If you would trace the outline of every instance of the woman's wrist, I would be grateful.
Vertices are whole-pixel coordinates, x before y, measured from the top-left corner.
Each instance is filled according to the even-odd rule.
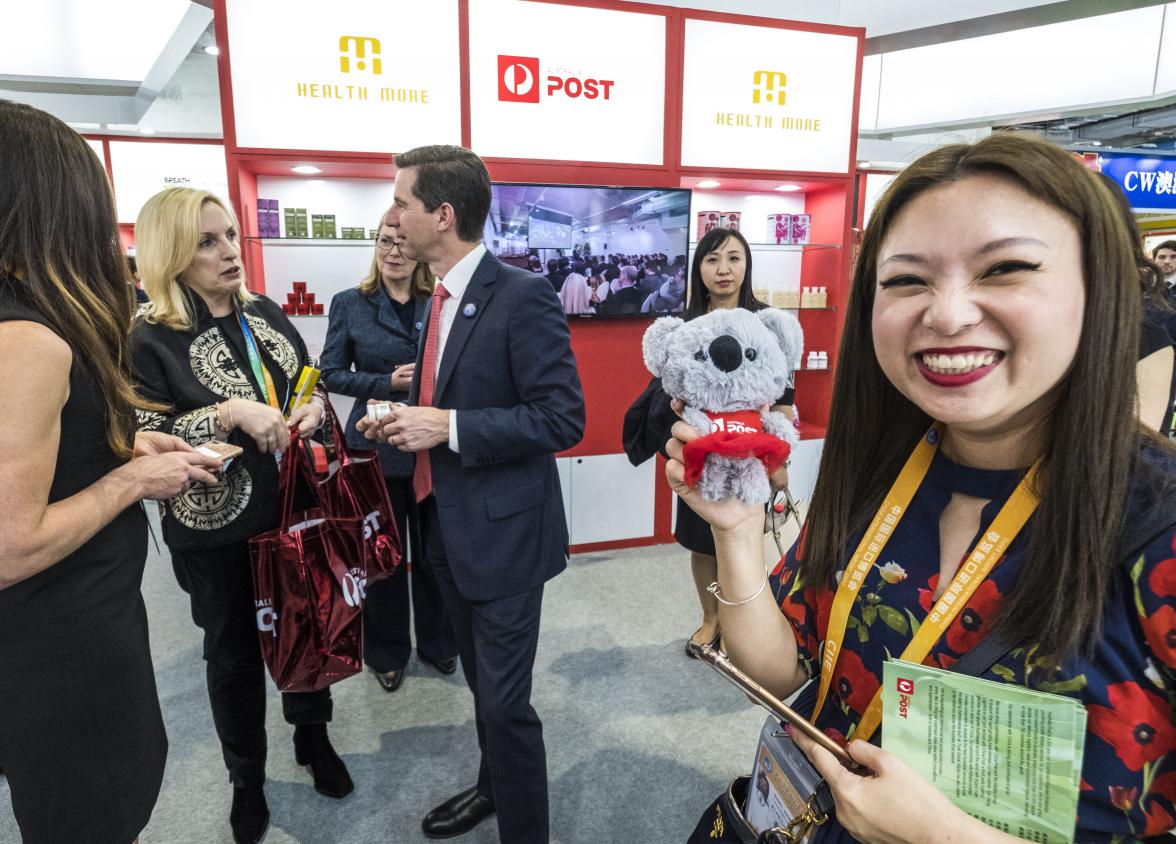
[[[228,399],[214,406],[214,424],[218,432],[226,436],[230,434],[236,427],[232,405],[233,399]]]

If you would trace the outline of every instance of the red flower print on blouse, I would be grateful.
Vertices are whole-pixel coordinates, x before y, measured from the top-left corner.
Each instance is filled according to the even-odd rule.
[[[1111,803],[1117,808],[1123,811],[1129,811],[1134,807],[1139,791],[1138,787],[1127,788],[1119,786],[1108,786]]]
[[[1169,597],[1176,596],[1176,556],[1159,562],[1151,571],[1148,577],[1148,587],[1157,597]]]
[[[817,659],[819,646],[809,619],[810,613],[808,606],[800,600],[804,593],[799,593],[784,599],[781,604],[781,609],[792,625],[798,646],[804,649],[810,658]]]
[[[1160,803],[1160,798],[1170,805],[1176,805],[1176,771],[1171,771],[1156,777],[1144,799],[1146,806],[1145,815],[1147,819],[1144,835],[1157,835],[1171,830],[1176,823],[1172,816]]]
[[[946,641],[949,648],[956,653],[962,654],[968,651],[982,640],[990,620],[995,614],[1002,596],[995,584],[990,580],[986,580],[975,591],[964,608],[956,616],[946,633]]]
[[[918,595],[919,603],[924,613],[929,613],[933,603],[934,594],[938,584],[940,574],[936,573],[927,581],[927,588],[918,590]]]
[[[1170,605],[1164,604],[1156,612],[1140,620],[1148,644],[1153,654],[1166,665],[1176,667],[1176,611]]]
[[[842,651],[838,658],[833,685],[833,689],[838,698],[859,716],[865,712],[880,685],[879,679],[868,670],[856,652],[847,649]]]
[[[1172,726],[1169,706],[1163,698],[1142,688],[1135,682],[1124,682],[1107,686],[1109,707],[1088,705],[1089,731],[1112,746],[1119,758],[1130,771],[1141,771],[1145,763],[1152,762],[1162,757],[1176,745],[1176,727]]]

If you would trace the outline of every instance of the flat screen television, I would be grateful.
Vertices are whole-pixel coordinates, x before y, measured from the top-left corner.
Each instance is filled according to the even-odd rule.
[[[492,185],[492,206],[484,231],[484,245],[504,262],[530,270],[551,283],[567,315],[587,317],[647,317],[682,312],[686,293],[690,190],[678,189],[496,183]]]

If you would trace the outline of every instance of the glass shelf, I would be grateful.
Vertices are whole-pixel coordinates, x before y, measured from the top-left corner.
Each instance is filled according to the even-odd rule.
[[[343,246],[361,246],[371,249],[375,246],[375,239],[312,238],[266,238],[254,236],[246,236],[244,240],[261,243],[263,245],[290,246],[309,246],[320,245]]]
[[[817,250],[839,249],[843,248],[841,244],[816,243],[804,244],[783,244],[754,242],[748,241],[753,250],[790,251]],[[689,241],[688,245],[690,249],[694,249],[698,246],[698,241]]]

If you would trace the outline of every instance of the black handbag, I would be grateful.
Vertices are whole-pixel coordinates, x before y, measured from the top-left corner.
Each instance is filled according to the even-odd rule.
[[[622,447],[632,465],[638,466],[656,454],[664,454],[664,449],[674,423],[678,418],[670,408],[670,398],[663,388],[660,378],[654,377],[625,413],[622,428]]]

